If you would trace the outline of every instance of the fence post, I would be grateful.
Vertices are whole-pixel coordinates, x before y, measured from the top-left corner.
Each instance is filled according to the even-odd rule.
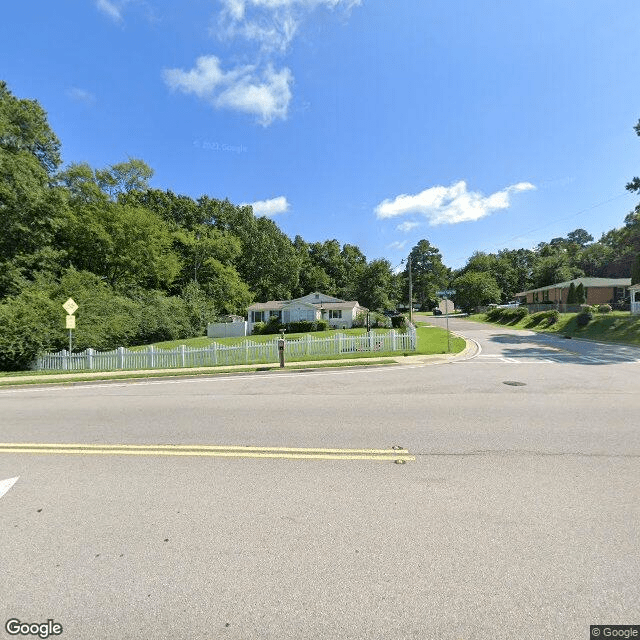
[[[124,348],[122,347],[118,347],[117,350],[117,368],[119,369],[123,369],[124,367]]]
[[[180,365],[181,367],[185,367],[185,345],[183,344],[181,345],[180,346]]]
[[[94,368],[94,349],[92,348],[87,348],[86,353],[87,368],[91,370]]]
[[[395,330],[391,330],[390,335],[391,333],[392,343],[392,351],[398,350],[397,349],[397,334]]]
[[[69,361],[69,354],[66,349],[61,350],[62,360],[62,369],[64,370],[68,370],[70,362]]]
[[[373,332],[369,331],[369,351],[374,351],[374,339]]]

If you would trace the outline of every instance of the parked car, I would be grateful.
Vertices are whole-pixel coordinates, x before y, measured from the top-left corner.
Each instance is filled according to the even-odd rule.
[[[443,314],[442,310],[438,308],[434,308],[433,310],[433,314],[434,316],[438,316]]]

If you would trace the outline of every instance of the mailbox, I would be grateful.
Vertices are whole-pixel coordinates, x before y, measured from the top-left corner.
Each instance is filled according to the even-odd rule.
[[[281,338],[281,339],[278,340],[278,350],[280,351],[284,351],[285,347],[285,340]]]

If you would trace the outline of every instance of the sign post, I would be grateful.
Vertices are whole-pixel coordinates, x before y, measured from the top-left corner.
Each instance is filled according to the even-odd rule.
[[[73,331],[75,328],[75,315],[73,315],[78,308],[78,306],[72,298],[69,298],[62,306],[67,312],[66,323],[66,327],[69,331],[69,357],[71,356],[72,350]]]
[[[280,368],[284,368],[285,364],[285,343],[284,328],[281,331],[281,336],[278,340],[278,348],[279,356]]]
[[[451,288],[446,290],[436,292],[437,295],[444,297],[445,301],[446,311],[445,316],[446,320],[447,342],[447,352],[450,353],[450,342],[449,325],[448,321],[449,317],[449,308],[447,303],[448,296],[453,295],[457,292]]]

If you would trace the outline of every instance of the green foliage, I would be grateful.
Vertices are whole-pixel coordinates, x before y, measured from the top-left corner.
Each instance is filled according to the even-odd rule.
[[[178,275],[180,265],[177,257],[172,250],[172,239],[167,226],[157,215],[146,209],[106,202],[102,203],[78,204],[74,206],[72,215],[63,235],[63,242],[72,263],[78,269],[90,271],[105,278],[109,284],[123,288],[134,286],[141,286],[153,288],[170,285]]]
[[[495,308],[489,311],[486,315],[487,319],[493,322],[498,322],[504,324],[510,323],[511,324],[515,324],[519,322],[529,315],[527,307],[522,306],[515,308]]]
[[[597,308],[598,313],[611,313],[612,309],[611,305],[607,304],[599,304]]]
[[[495,280],[490,274],[482,272],[468,272],[457,277],[454,281],[453,286],[456,291],[455,298],[456,305],[464,310],[469,311],[481,306],[496,302],[500,300],[501,291]]]
[[[280,322],[278,315],[271,315],[264,327],[263,332],[265,334],[275,334],[279,333],[282,328],[285,328],[285,325]]]
[[[542,324],[546,326],[550,326],[558,322],[560,315],[559,311],[555,310],[542,311],[532,314],[531,315],[527,323],[527,327],[533,327]]]
[[[567,295],[567,304],[576,304],[578,303],[576,293],[576,287],[574,282],[571,282],[569,286],[569,287]]]
[[[315,331],[325,331],[329,329],[329,323],[327,320],[321,319],[315,322],[316,327]]]
[[[435,305],[436,298],[436,291],[447,286],[451,275],[449,269],[443,264],[441,252],[426,239],[422,239],[412,249],[410,253],[413,294],[414,300],[420,308],[428,309]],[[409,259],[405,264],[405,269],[402,275],[402,299],[408,301],[409,277]]]
[[[584,286],[582,283],[579,283],[576,288],[575,295],[577,304],[581,304],[585,303],[586,299],[586,296]]]
[[[287,333],[301,333],[310,332],[314,331],[317,326],[316,322],[310,321],[298,321],[294,322],[290,322],[285,325]]]
[[[391,321],[393,329],[399,329],[403,331],[406,330],[408,325],[406,317],[402,315],[391,316]]]
[[[255,324],[254,322],[252,333],[255,335],[259,335],[264,333],[264,328],[265,330],[266,323],[262,322],[256,322]]]
[[[583,327],[588,325],[593,318],[592,312],[582,312],[576,315],[576,322],[578,326]]]
[[[18,295],[7,299],[0,306],[0,370],[7,371],[29,369],[38,353],[51,349],[58,350],[63,348],[66,342],[64,327],[64,311],[42,291],[27,289]]]
[[[299,284],[300,272],[300,260],[291,241],[276,225],[273,221],[264,217],[257,218],[250,216],[243,227],[232,230],[241,240],[242,251],[236,263],[236,268],[258,300],[266,300],[270,299],[281,300],[291,299]]]
[[[361,269],[360,279],[357,284],[357,299],[360,304],[367,308],[374,310],[380,310],[394,306],[395,300],[395,282],[390,262],[385,259],[379,259],[373,261]]]
[[[640,253],[638,253],[633,264],[631,275],[631,285],[640,283]]]
[[[60,142],[49,126],[46,113],[36,100],[16,99],[8,88],[6,82],[0,80],[0,146],[9,152],[17,155],[23,152],[35,158],[45,172],[49,174],[57,168],[61,162],[60,153]]]
[[[367,312],[358,312],[353,320],[352,325],[355,328],[359,328],[366,327],[367,319]]]

